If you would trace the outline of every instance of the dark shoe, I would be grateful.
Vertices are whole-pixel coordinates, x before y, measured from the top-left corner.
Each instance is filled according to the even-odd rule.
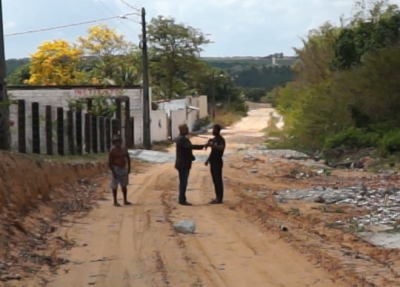
[[[121,207],[121,205],[117,202],[115,202],[114,205],[116,207]]]
[[[209,204],[222,204],[222,201],[215,199],[214,199],[210,201]]]
[[[222,204],[224,202],[220,201],[216,201],[212,203],[210,204]]]
[[[180,205],[188,206],[192,206],[192,204],[188,202],[179,202]]]
[[[132,205],[132,203],[128,201],[124,202],[124,205]]]

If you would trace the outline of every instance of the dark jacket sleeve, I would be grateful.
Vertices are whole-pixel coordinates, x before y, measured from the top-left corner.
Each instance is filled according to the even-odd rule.
[[[204,147],[204,145],[192,145],[190,141],[190,140],[185,137],[181,137],[178,141],[178,145],[183,148],[187,149],[196,150],[202,150]]]
[[[204,147],[204,145],[191,145],[191,149],[196,150],[202,150]]]

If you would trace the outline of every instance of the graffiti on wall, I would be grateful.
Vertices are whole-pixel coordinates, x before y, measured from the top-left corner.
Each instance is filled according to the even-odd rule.
[[[105,89],[87,88],[84,88],[80,89],[75,89],[73,90],[74,94],[74,96],[79,97],[83,97],[101,95],[106,95],[117,96],[121,94],[121,89],[114,88],[112,89]]]

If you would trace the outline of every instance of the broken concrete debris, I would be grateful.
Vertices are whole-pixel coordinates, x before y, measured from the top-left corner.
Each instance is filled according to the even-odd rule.
[[[179,233],[187,234],[194,233],[196,226],[194,222],[190,220],[182,220],[178,222],[173,224],[173,227],[176,232]]]
[[[350,221],[356,222],[359,227],[366,227],[374,225],[384,225],[397,226],[398,222],[400,219],[400,190],[393,187],[385,188],[368,189],[365,185],[361,184],[362,185],[337,189],[324,187],[304,190],[290,190],[279,192],[275,197],[278,203],[284,203],[288,200],[299,200],[312,201],[317,203],[334,204],[340,204],[351,205],[364,208],[369,211],[369,214],[353,218]]]

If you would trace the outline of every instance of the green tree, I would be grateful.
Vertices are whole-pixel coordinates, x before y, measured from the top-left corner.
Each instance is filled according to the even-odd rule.
[[[266,94],[266,90],[259,88],[253,88],[251,89],[247,89],[245,93],[245,96],[251,101],[255,102],[259,102],[263,96],[264,97]]]
[[[31,76],[30,71],[30,67],[29,63],[27,63],[15,69],[7,78],[7,84],[10,86],[18,86],[25,85],[25,81],[27,81],[30,77]]]
[[[138,49],[133,44],[126,40],[124,36],[117,33],[114,29],[110,28],[106,25],[102,24],[97,26],[91,27],[87,30],[87,35],[78,38],[79,47],[82,51],[84,56],[88,57],[88,61],[83,68],[86,72],[89,82],[98,83],[98,82],[108,84],[116,82],[125,85],[137,82],[140,74],[139,68],[141,63],[138,54]]]
[[[295,81],[289,83],[279,91],[279,96],[277,100],[278,110],[285,118],[285,130],[295,144],[308,149],[337,146],[341,143],[353,146],[358,143],[359,147],[369,146],[373,144],[383,146],[389,151],[395,150],[398,145],[392,144],[399,138],[400,119],[398,115],[400,95],[397,83],[400,79],[400,74],[398,70],[400,53],[398,48],[400,23],[399,10],[387,1],[378,1],[369,11],[369,19],[364,19],[358,11],[349,24],[338,27],[326,24],[315,30],[311,31],[303,41],[303,47],[295,50],[298,56],[298,60],[294,66],[296,77]],[[383,139],[378,144],[377,138]]]
[[[400,35],[400,12],[396,5],[386,5],[386,10],[382,10],[383,6],[383,2],[378,2],[370,12],[372,18],[367,21],[362,21],[360,20],[343,29],[335,41],[333,45],[335,56],[332,60],[332,67],[336,69],[348,69],[355,65],[360,64],[364,55],[395,44],[399,43]]]
[[[175,19],[160,16],[152,19],[148,26],[148,39],[150,54],[150,70],[152,81],[152,85],[159,87],[157,96],[170,99],[191,90],[190,83],[197,68],[200,64],[199,56],[203,46],[210,42],[202,32],[194,28],[184,24],[176,23]]]

